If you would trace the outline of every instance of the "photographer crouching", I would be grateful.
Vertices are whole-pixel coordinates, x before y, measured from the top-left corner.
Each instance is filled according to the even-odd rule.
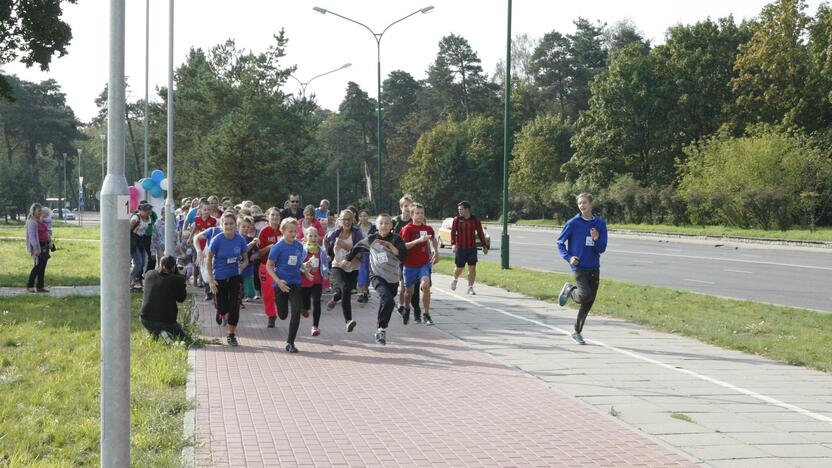
[[[185,277],[179,273],[174,256],[166,255],[161,259],[158,270],[153,270],[145,274],[143,303],[141,308],[140,317],[141,324],[148,330],[153,337],[161,337],[169,344],[174,341],[191,341],[191,337],[185,332],[181,324],[177,322],[178,310],[177,303],[184,302],[187,297]]]

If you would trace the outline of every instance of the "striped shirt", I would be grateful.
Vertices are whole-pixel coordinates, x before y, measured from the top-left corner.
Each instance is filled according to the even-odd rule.
[[[461,216],[454,217],[451,229],[451,244],[461,248],[476,248],[476,242],[475,235],[478,235],[483,245],[485,245],[485,235],[481,223],[476,217],[472,215],[467,219]]]

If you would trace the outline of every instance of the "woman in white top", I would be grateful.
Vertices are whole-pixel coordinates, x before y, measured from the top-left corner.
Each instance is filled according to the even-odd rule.
[[[343,266],[342,262],[357,243],[364,238],[362,231],[353,228],[354,216],[351,210],[343,210],[337,222],[342,226],[327,234],[325,241],[325,245],[333,266],[331,272],[334,295],[332,299],[327,305],[327,310],[332,310],[340,300],[347,331],[352,332],[356,325],[351,313],[351,299],[352,291],[356,285],[360,260],[363,256]]]

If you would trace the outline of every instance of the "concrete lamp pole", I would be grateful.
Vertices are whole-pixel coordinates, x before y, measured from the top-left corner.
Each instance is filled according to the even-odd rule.
[[[131,326],[129,233],[130,199],[125,172],[125,42],[125,0],[110,0],[109,42],[108,125],[108,155],[107,172],[101,191],[101,253],[100,257],[101,285],[100,311],[101,323],[101,367],[100,412],[101,416],[100,463],[103,468],[120,468],[130,466],[130,427],[131,423],[130,380],[130,330]]]
[[[508,163],[510,150],[511,103],[511,28],[512,0],[508,0],[507,21],[506,71],[505,74],[505,99],[504,122],[504,148],[503,171],[503,194],[502,215],[503,221],[502,225],[501,246],[501,269],[509,269],[509,245],[508,222],[508,210],[509,206],[508,199]]]
[[[176,227],[177,223],[174,216],[175,205],[174,200],[174,169],[173,165],[174,125],[174,61],[173,57],[174,31],[174,0],[169,0],[169,42],[168,75],[167,126],[167,196],[165,206],[165,232],[164,255],[175,255]]]
[[[381,74],[380,53],[380,43],[383,36],[390,27],[418,13],[427,13],[434,9],[432,5],[415,11],[391,23],[383,29],[381,33],[377,33],[364,24],[329,10],[317,6],[312,9],[319,13],[324,14],[328,13],[345,20],[361,26],[368,30],[373,36],[377,44],[377,154],[377,163],[378,181],[376,191],[376,209],[380,212],[384,210],[382,188],[383,185],[382,180],[383,175],[382,168],[382,157],[384,144],[382,126]]]

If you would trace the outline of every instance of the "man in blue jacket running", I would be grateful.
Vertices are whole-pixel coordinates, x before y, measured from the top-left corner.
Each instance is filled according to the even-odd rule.
[[[595,300],[600,281],[600,255],[605,252],[607,245],[607,230],[605,222],[601,217],[593,214],[593,196],[588,193],[581,193],[576,198],[577,203],[580,213],[569,220],[564,226],[557,240],[558,249],[561,257],[568,262],[575,275],[575,285],[568,282],[564,284],[559,297],[559,305],[564,306],[570,298],[580,305],[576,322],[571,337],[578,344],[582,345],[586,344],[581,334],[585,322],[589,312]]]

